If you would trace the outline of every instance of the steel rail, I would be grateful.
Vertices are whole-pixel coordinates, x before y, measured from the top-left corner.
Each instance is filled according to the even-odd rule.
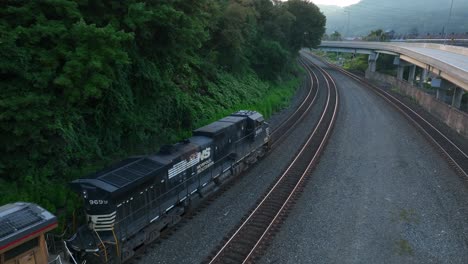
[[[306,97],[302,102],[300,106],[279,126],[272,131],[271,137],[272,139],[271,148],[275,148],[291,131],[305,116],[309,111],[312,106],[315,102],[318,95],[318,91],[319,81],[316,75],[312,76],[312,75],[308,70],[309,79],[311,83],[309,91]],[[305,63],[300,59],[300,63],[305,67],[306,67]],[[311,98],[313,92],[312,100]],[[314,79],[316,80],[314,83]],[[302,108],[306,107],[306,109]]]
[[[292,114],[291,114],[277,127],[272,132],[271,136],[278,134],[278,136],[273,138],[272,148],[277,146],[304,117],[308,113],[315,102],[318,95],[318,89],[319,81],[316,75],[312,76],[309,72],[310,82],[309,89],[306,96]],[[200,203],[196,210],[190,211],[185,215],[183,217],[184,220],[180,222],[175,226],[161,232],[160,239],[168,239],[172,233],[186,223],[188,219],[192,219],[194,215],[198,213],[205,208],[210,203],[230,188],[236,180],[240,179],[242,177],[235,177],[227,181],[222,184],[220,189],[214,193],[211,194],[203,199],[204,201]],[[151,243],[143,246],[142,250],[139,250],[132,259],[145,255],[146,249],[155,245],[156,240]],[[306,64],[301,60],[300,60],[299,61],[302,65]]]
[[[360,83],[369,88],[382,98],[391,104],[405,116],[408,120],[412,121],[413,125],[416,125],[419,129],[442,153],[448,161],[465,180],[468,180],[468,155],[459,147],[442,132],[433,125],[427,120],[396,97],[385,91],[369,83],[358,76],[342,69],[328,62],[324,61],[326,63],[330,66]],[[308,52],[306,53],[322,61],[322,59]]]
[[[315,153],[311,161],[302,175],[300,179],[283,205],[269,225],[260,238],[249,253],[245,260],[241,263],[247,263],[251,259],[255,252],[259,247],[263,240],[271,230],[274,224],[287,205],[292,200],[293,196],[301,186],[304,181],[304,179],[310,172],[311,167],[315,164],[319,157],[330,135],[337,114],[338,102],[339,99],[337,95],[335,106],[333,112],[332,120],[320,144],[319,149]],[[335,93],[338,94],[335,81],[333,79],[327,72],[317,66],[316,68],[323,73],[321,74],[327,75],[329,79],[333,84],[333,89],[335,89]],[[311,138],[315,135],[317,130],[318,126],[317,126],[311,136]],[[330,97],[327,97],[327,107],[329,103]],[[329,88],[329,80],[325,79],[325,80]],[[320,123],[324,116],[322,115]]]
[[[326,143],[336,118],[338,103],[338,93],[334,82],[331,76],[321,71],[327,85],[328,92],[326,102],[319,121],[303,146],[292,162],[270,190],[258,204],[255,208],[211,259],[208,263],[226,263],[226,261],[246,263],[251,258],[255,251],[271,229],[284,210],[290,203],[307,176],[310,176],[310,170],[317,160]],[[243,250],[239,248],[239,244],[249,242],[249,240],[253,242],[253,247]],[[253,237],[248,228],[252,231],[260,231],[260,237]],[[243,260],[236,261],[232,254],[245,256],[237,256]],[[313,72],[310,67],[304,64],[309,73]],[[266,228],[262,231],[264,221]],[[317,133],[324,133],[324,135],[317,135]],[[274,199],[282,199],[280,202]],[[312,158],[308,159],[311,153]],[[285,199],[280,196],[287,196]],[[316,143],[316,139],[321,140]],[[318,148],[313,144],[318,144]],[[293,181],[292,183],[287,181]]]
[[[296,115],[304,105],[314,89],[313,88],[314,80],[309,71],[308,74],[310,78],[309,79],[311,82],[309,91],[306,98],[305,98],[297,109],[282,123],[286,123],[292,119],[294,115]],[[300,58],[299,62],[305,67],[305,63]],[[272,133],[273,134],[277,131],[278,131],[280,127],[276,128],[275,128]]]

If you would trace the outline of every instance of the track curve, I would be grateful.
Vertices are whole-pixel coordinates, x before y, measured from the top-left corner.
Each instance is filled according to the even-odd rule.
[[[265,247],[267,242],[274,232],[278,228],[299,195],[314,166],[318,161],[320,155],[323,150],[332,130],[336,117],[338,106],[338,92],[335,84],[331,76],[317,66],[313,69],[304,62],[303,66],[307,69],[309,76],[316,75],[317,72],[323,76],[327,90],[327,101],[323,110],[319,121],[305,143],[295,158],[281,176],[255,208],[246,216],[238,228],[233,232],[213,255],[209,257],[209,263],[247,263],[255,261]]]
[[[293,128],[305,126],[299,121],[311,119],[311,115],[307,115],[311,110],[314,105],[323,103],[323,96],[318,96],[318,90],[316,86],[319,83],[315,76],[310,76],[306,81],[306,85],[301,87],[296,96],[297,100],[290,106],[294,106],[289,109],[273,122],[271,138],[272,143],[271,148],[273,149],[277,147],[284,142],[293,142],[293,144],[285,149],[295,149],[302,139],[302,136],[297,137],[297,131]],[[161,239],[155,242],[163,244],[157,247],[154,243],[147,248],[152,248],[151,252],[145,252],[146,248],[142,250],[133,263],[156,263],[149,260],[153,252],[159,251],[171,244],[173,239],[183,235],[183,230],[191,226],[193,221],[197,222],[200,216],[212,210],[212,204],[224,199],[223,197],[239,187],[238,184],[243,185],[246,181],[250,181],[245,176],[258,169],[258,167],[265,167],[264,165],[256,164],[247,172],[242,173],[236,177],[230,177],[220,185],[217,191],[203,198],[203,201],[195,204],[189,212],[184,215],[181,222],[175,226],[164,231],[161,235]],[[288,153],[278,154],[282,152],[270,150],[262,159],[268,159],[273,158],[266,156],[273,156],[274,160],[278,156],[284,156],[285,162],[274,162],[278,172],[282,169],[290,158]],[[277,178],[277,175],[273,175],[270,181],[260,188],[261,190],[244,210],[238,214],[240,218],[258,198],[272,181]],[[158,256],[158,263],[167,263],[164,257]],[[230,229],[228,229],[218,235],[220,239]],[[203,253],[200,257],[200,262],[210,251]],[[292,138],[287,136],[291,134],[295,135]],[[183,229],[177,232],[173,232],[179,229]],[[193,260],[185,263],[193,263]],[[312,114],[314,119],[316,114]],[[232,223],[234,225],[238,220]],[[275,127],[274,123],[278,124]],[[265,173],[270,175],[270,172]],[[175,262],[173,260],[168,262]]]
[[[466,153],[455,143],[447,136],[429,121],[423,117],[400,100],[389,93],[381,89],[370,83],[363,78],[342,69],[332,64],[328,63],[328,65],[355,80],[371,90],[383,98],[398,110],[420,130],[429,140],[434,146],[436,146],[449,163],[457,172],[461,176],[468,182],[468,154]],[[314,54],[308,53],[310,55],[316,57]]]

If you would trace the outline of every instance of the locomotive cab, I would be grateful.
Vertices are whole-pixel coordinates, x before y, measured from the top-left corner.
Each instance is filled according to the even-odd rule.
[[[264,135],[266,135],[266,137],[265,141],[268,141],[269,132],[268,125],[264,120],[264,117],[259,113],[255,111],[242,110],[230,115],[233,116],[238,116],[247,117],[247,129],[246,133],[252,140],[256,140],[257,137]]]
[[[48,254],[47,247],[44,235],[47,232],[52,230],[57,227],[57,221],[56,217],[47,211],[35,204],[18,202],[13,204],[8,204],[0,207],[0,263],[5,264],[39,264],[48,263]]]

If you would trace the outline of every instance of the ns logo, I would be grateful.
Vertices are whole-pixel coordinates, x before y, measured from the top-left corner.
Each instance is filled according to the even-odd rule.
[[[205,149],[201,152],[200,159],[202,161],[209,158],[210,156],[211,148],[209,147]]]

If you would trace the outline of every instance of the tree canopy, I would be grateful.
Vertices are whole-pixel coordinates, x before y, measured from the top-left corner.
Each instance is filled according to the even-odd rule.
[[[244,103],[254,104],[270,93],[269,89],[291,73],[293,61],[299,49],[317,45],[324,31],[325,18],[316,6],[308,1],[292,0],[287,2],[264,0],[194,0],[152,1],[130,0],[115,1],[61,0],[4,0],[0,5],[0,135],[0,202],[27,200],[37,202],[50,209],[64,206],[68,196],[66,182],[128,155],[154,152],[162,143],[175,141],[185,136],[195,127],[212,120],[219,112]]]
[[[367,36],[363,38],[363,40],[372,41],[385,41],[389,40],[389,38],[387,34],[381,29],[376,29],[378,30],[372,30]]]

